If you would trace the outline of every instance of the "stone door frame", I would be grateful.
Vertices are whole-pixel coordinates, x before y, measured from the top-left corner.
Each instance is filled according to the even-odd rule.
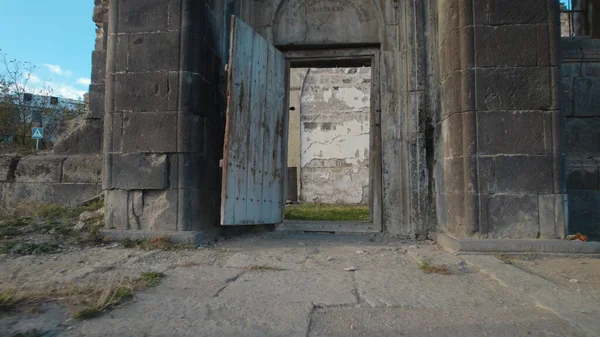
[[[380,82],[380,46],[362,46],[360,47],[349,47],[318,49],[282,50],[288,62],[286,72],[289,73],[292,67],[350,67],[367,66],[371,67],[370,119],[369,142],[369,222],[349,221],[322,222],[318,221],[295,221],[285,220],[277,229],[286,230],[337,232],[375,233],[383,232],[382,209],[382,168]],[[289,112],[286,111],[284,125],[288,124]],[[284,140],[287,144],[289,130],[286,129]]]

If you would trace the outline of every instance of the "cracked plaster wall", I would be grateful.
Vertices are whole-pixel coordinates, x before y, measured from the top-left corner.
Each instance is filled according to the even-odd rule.
[[[300,133],[296,136],[290,131],[290,147],[299,148],[299,155],[294,160],[290,151],[290,161],[300,163],[300,200],[308,202],[347,204],[367,204],[369,199],[369,122],[371,75],[371,68],[318,68],[304,69],[293,69],[292,78],[304,80],[299,84],[291,87],[300,91],[300,111],[295,112],[298,117],[295,127]],[[299,139],[299,144],[294,143]]]

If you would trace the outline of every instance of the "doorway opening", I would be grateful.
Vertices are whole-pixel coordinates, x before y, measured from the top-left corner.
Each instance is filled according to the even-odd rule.
[[[359,67],[325,68],[291,68],[290,74],[289,95],[290,99],[288,137],[288,171],[287,202],[285,220],[342,221],[369,221],[369,139],[370,121],[369,117],[371,93],[371,68],[367,66]]]
[[[225,135],[222,161],[221,226],[279,224],[277,229],[288,230],[337,232],[382,232],[382,184],[379,69],[380,59],[379,46],[343,47],[335,49],[281,50],[270,44],[238,18],[232,16],[232,23],[229,62],[227,68],[227,102]],[[290,105],[291,88],[289,84],[292,68],[304,68],[303,82],[296,106]],[[291,199],[310,203],[302,210],[305,215],[296,215],[296,220],[285,220],[286,200],[289,194]],[[289,157],[287,152],[295,139],[297,148]],[[314,79],[307,85],[307,80],[311,75]],[[308,212],[317,216],[305,216]],[[291,119],[292,131],[288,130]]]
[[[381,181],[379,110],[378,74],[374,65],[377,53],[360,55],[361,51],[349,50],[352,55],[344,57],[342,49],[328,52],[319,51],[305,52],[295,51],[284,53],[289,60],[288,89],[289,104],[287,140],[287,166],[285,219],[280,229],[313,231],[350,232],[381,232],[381,216],[380,205]]]

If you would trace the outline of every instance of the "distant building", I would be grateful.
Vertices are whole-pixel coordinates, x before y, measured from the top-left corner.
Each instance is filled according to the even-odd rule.
[[[85,101],[64,98],[60,97],[40,95],[29,93],[22,93],[17,99],[17,105],[22,107],[27,110],[28,119],[33,121],[33,127],[55,128],[57,122],[64,119],[72,116],[74,112],[78,111],[85,108]],[[53,132],[45,132],[45,140],[52,142],[56,141],[56,134]],[[2,135],[2,142],[12,142],[15,135]]]

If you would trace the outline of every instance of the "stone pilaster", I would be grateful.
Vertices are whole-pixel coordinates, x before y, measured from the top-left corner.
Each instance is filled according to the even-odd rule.
[[[204,1],[178,0],[111,0],[108,15],[104,139],[104,172],[103,187],[106,191],[106,220],[108,228],[129,230],[168,231],[200,231],[212,226],[218,221],[220,170],[218,165],[222,146],[222,120],[217,108],[221,99],[217,91],[219,74],[218,57],[211,47],[209,9]]]
[[[438,126],[441,130],[441,158],[438,164],[438,219],[443,231],[461,237],[472,236],[506,238],[561,238],[564,234],[566,223],[564,212],[565,202],[563,124],[558,105],[559,62],[558,58],[559,16],[558,2],[553,0],[510,2],[499,0],[442,0],[438,2],[439,16],[439,43],[442,113]]]

